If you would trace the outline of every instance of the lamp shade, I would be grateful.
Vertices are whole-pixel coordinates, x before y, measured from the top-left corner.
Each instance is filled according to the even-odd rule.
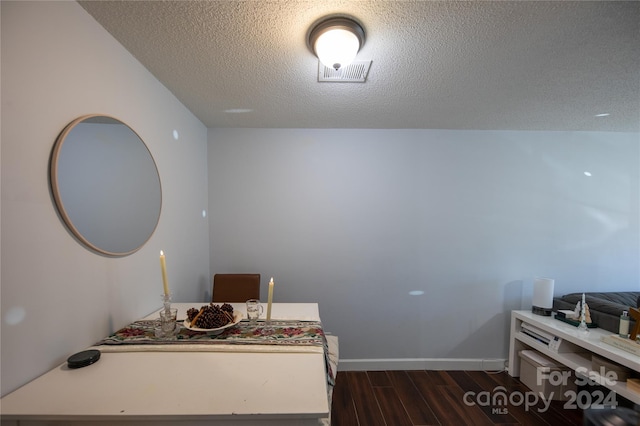
[[[364,41],[364,31],[358,23],[348,18],[331,18],[322,22],[313,28],[309,36],[309,44],[320,61],[323,65],[337,70],[350,64],[355,58]]]
[[[554,284],[554,280],[549,278],[538,278],[534,279],[532,306],[532,312],[541,315],[550,316],[552,310],[553,304]]]

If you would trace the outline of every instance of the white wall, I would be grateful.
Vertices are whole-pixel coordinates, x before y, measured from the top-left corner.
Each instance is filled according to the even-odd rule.
[[[340,336],[341,359],[481,359],[506,358],[510,309],[530,308],[532,278],[543,275],[556,279],[556,295],[577,291],[640,290],[640,152],[639,135],[618,133],[391,130],[209,129],[209,198],[211,249],[211,273],[253,271],[263,274],[263,300],[267,299],[264,285],[270,276],[275,277],[275,301],[319,302],[325,329]],[[412,296],[411,291],[424,291],[424,295]]]
[[[29,381],[120,326],[158,307],[161,284],[158,257],[160,248],[167,252],[170,284],[177,301],[205,300],[210,290],[209,273],[252,270],[277,279],[275,301],[318,301],[326,328],[340,336],[342,358],[481,358],[506,357],[507,310],[525,305],[527,289],[535,275],[554,276],[557,292],[639,289],[639,155],[637,134],[420,131],[392,130],[209,130],[207,154],[207,129],[75,2],[1,2],[1,27],[1,275],[1,389],[2,395]],[[71,237],[55,213],[49,190],[47,172],[50,152],[57,135],[73,118],[90,113],[105,113],[125,121],[145,140],[158,166],[163,187],[163,210],[158,228],[146,247],[126,258],[106,258],[86,250]],[[209,219],[201,217],[209,199]],[[408,295],[413,289],[426,292],[421,296]],[[581,174],[585,169],[594,173],[590,179]]]
[[[75,2],[16,2],[2,1],[0,5],[1,21],[1,100],[2,114],[1,145],[1,266],[1,374],[2,395],[66,360],[68,356],[87,347],[117,328],[159,307],[162,285],[159,263],[159,250],[165,250],[170,285],[177,301],[201,300],[209,289],[208,222],[201,214],[207,207],[207,130],[185,107]],[[90,252],[73,239],[56,214],[48,186],[49,156],[57,135],[75,118],[92,112],[111,115],[129,124],[145,141],[157,164],[163,189],[163,208],[157,230],[146,246],[132,255],[121,258],[108,258]],[[172,137],[174,129],[179,133],[178,141]]]

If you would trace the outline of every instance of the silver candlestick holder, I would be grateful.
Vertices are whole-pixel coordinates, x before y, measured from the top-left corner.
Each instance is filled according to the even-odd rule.
[[[171,309],[171,294],[162,294],[161,299],[163,303],[163,307],[159,313],[159,318],[156,322],[155,331],[155,336],[162,339],[172,339],[178,330],[177,321],[177,309]]]
[[[261,332],[262,335],[270,335],[274,333],[274,326],[273,328],[271,319],[266,319],[263,326]]]
[[[169,311],[171,308],[171,294],[162,293],[161,297],[165,311]]]

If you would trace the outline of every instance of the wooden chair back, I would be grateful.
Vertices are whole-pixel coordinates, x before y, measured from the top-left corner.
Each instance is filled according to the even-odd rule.
[[[212,302],[220,303],[221,302],[244,302],[249,299],[260,299],[260,274],[215,274],[213,279]]]

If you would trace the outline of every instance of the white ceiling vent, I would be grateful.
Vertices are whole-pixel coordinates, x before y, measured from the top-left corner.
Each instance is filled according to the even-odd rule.
[[[325,66],[318,60],[318,82],[365,82],[372,62],[370,61],[353,61],[350,65],[343,67],[336,71],[335,69]]]

